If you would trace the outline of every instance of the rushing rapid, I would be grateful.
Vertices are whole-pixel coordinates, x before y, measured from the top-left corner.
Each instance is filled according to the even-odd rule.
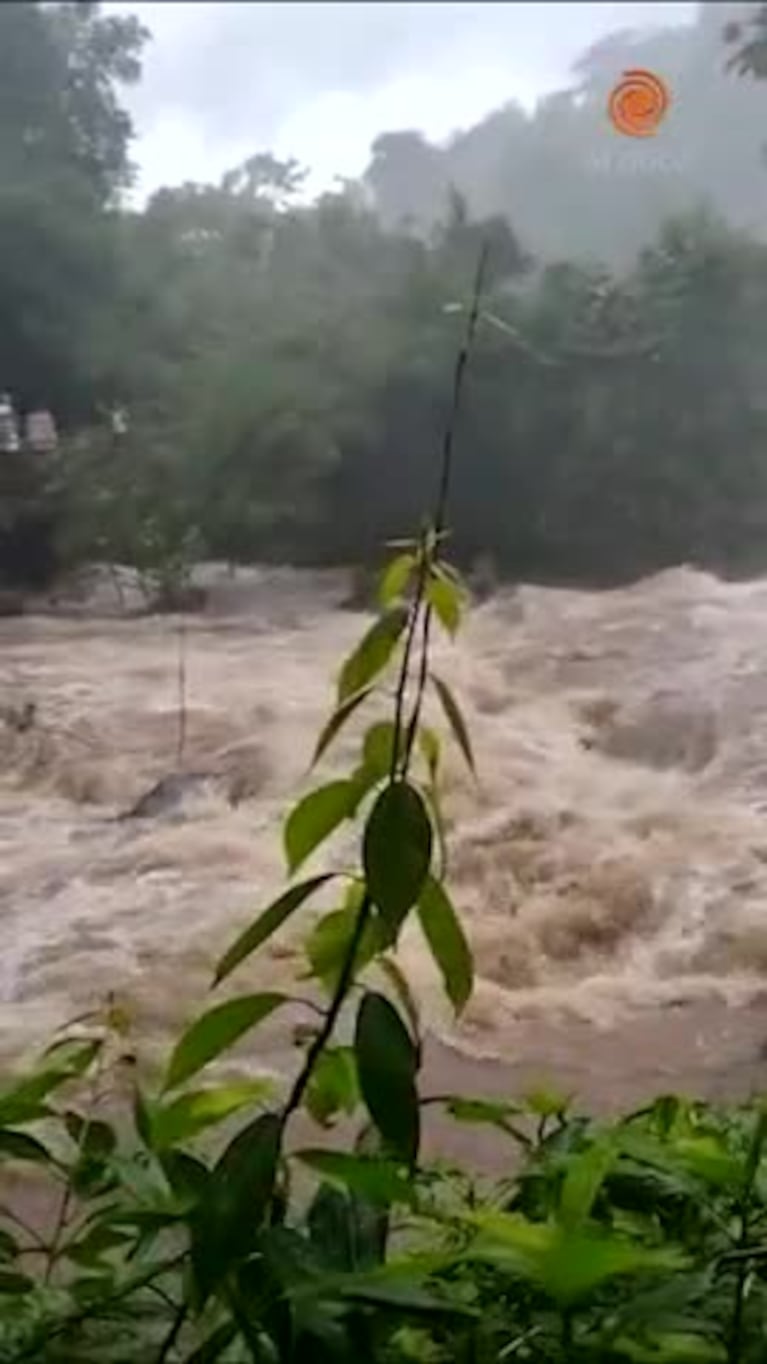
[[[597,593],[522,587],[504,590],[472,612],[456,645],[440,644],[440,664],[460,696],[473,734],[480,777],[477,785],[453,757],[445,772],[451,848],[450,883],[474,945],[479,981],[460,1029],[449,1019],[415,928],[401,945],[403,960],[416,979],[433,1032],[464,1048],[505,1057],[524,1040],[586,1028],[615,1036],[665,1015],[670,1047],[680,1009],[705,1022],[706,1010],[754,1009],[767,991],[767,580],[734,585],[683,567],[616,591]],[[278,828],[288,801],[303,789],[313,737],[330,706],[336,666],[366,624],[363,616],[341,608],[346,575],[207,567],[201,577],[210,593],[206,611],[185,621],[131,614],[131,584],[123,573],[123,606],[117,603],[114,574],[95,573],[74,592],[26,617],[0,621],[0,899],[3,933],[0,976],[1,1059],[10,1059],[111,989],[131,1011],[138,1040],[152,1050],[204,995],[215,956],[284,877]],[[240,974],[243,982],[286,977],[295,965],[296,935],[288,935]],[[351,726],[328,771],[349,760],[360,734]],[[678,1048],[696,1044],[681,1031]]]

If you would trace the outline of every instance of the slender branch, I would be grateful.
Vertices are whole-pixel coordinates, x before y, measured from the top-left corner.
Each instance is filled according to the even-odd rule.
[[[0,1205],[0,1214],[12,1222],[29,1237],[33,1245],[29,1247],[25,1247],[23,1251],[49,1251],[49,1246],[43,1237],[22,1218],[5,1205]]]
[[[429,573],[443,533],[452,471],[455,433],[461,404],[464,376],[478,322],[489,247],[485,242],[480,253],[464,338],[455,363],[450,411],[443,442],[434,531],[423,531],[416,584],[411,607],[395,697],[394,735],[388,785],[406,779],[426,683],[431,609],[428,603],[422,616]],[[281,1118],[283,1131],[292,1115],[299,1107],[318,1061],[331,1038],[353,980],[357,954],[374,905],[366,890],[358,910],[352,934],[333,995],[322,1027],[307,1051],[304,1063],[294,1083],[282,1112]],[[419,619],[424,620],[416,697],[411,718],[401,768],[399,753],[405,714],[410,665]]]
[[[292,1115],[300,1105],[317,1063],[331,1037],[351,984],[358,952],[373,903],[366,892],[359,908],[350,942],[333,996],[325,1016],[323,1025],[307,1051],[304,1064],[295,1081],[281,1115],[283,1131]]]
[[[103,1298],[91,1303],[55,1325],[46,1324],[44,1342],[47,1346],[52,1339],[59,1337],[88,1320],[98,1317],[104,1310],[129,1297],[134,1293],[153,1284],[155,1280],[177,1268],[188,1258],[189,1250],[184,1250],[161,1264],[154,1266],[143,1275],[117,1289]],[[39,1357],[40,1336],[29,1342],[10,1360],[8,1364],[19,1364],[23,1361]]]
[[[185,1322],[189,1309],[187,1303],[182,1303],[178,1308],[174,1319],[168,1332],[161,1345],[157,1357],[156,1364],[165,1364],[176,1342]]]
[[[436,507],[435,527],[438,537],[444,528],[453,464],[455,434],[461,402],[464,376],[480,315],[480,308],[490,246],[485,242],[481,250],[478,262],[464,337],[457,356],[454,370],[450,413],[444,434],[439,484]]]
[[[455,440],[462,404],[466,373],[481,313],[481,306],[489,249],[485,241],[479,256],[463,340],[458,353],[454,369],[450,411],[443,438],[442,457],[436,507],[433,548],[425,566],[427,576],[439,559],[451,483]],[[432,612],[431,604],[427,603],[424,613],[419,670],[415,701],[408,729],[405,754],[405,768],[409,762],[418,729],[427,680]]]

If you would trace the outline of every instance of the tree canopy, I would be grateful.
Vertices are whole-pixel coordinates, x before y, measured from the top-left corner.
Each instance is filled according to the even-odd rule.
[[[178,545],[193,527],[210,555],[323,563],[375,560],[384,540],[411,524],[430,497],[465,301],[482,243],[490,245],[489,272],[461,427],[452,521],[458,561],[489,553],[503,572],[540,578],[611,581],[684,559],[741,571],[764,563],[767,318],[767,168],[760,160],[767,90],[759,80],[760,11],[737,29],[734,6],[701,7],[695,24],[637,35],[618,34],[584,55],[570,89],[542,101],[532,116],[511,105],[439,149],[414,132],[381,134],[364,178],[308,201],[301,166],[259,149],[216,182],[163,188],[142,207],[128,206],[131,129],[120,91],[139,76],[144,33],[134,19],[103,14],[95,4],[0,6],[0,286],[5,324],[0,337],[0,381],[22,406],[49,405],[65,429],[66,537],[82,553],[134,557],[147,517]],[[606,92],[627,63],[657,69],[673,88],[673,115],[649,148],[618,137],[605,115]],[[113,400],[128,405],[130,433],[110,455],[101,412]]]

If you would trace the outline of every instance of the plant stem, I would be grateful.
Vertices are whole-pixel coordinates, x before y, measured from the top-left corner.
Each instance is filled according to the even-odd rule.
[[[452,470],[455,433],[461,402],[465,372],[478,321],[488,253],[486,243],[480,251],[465,334],[454,368],[450,414],[445,430],[436,507],[434,549],[428,530],[423,533],[417,581],[411,607],[395,698],[394,732],[388,785],[406,779],[419,719],[428,670],[428,652],[431,612],[429,603],[421,616],[431,565],[439,547],[439,538],[444,526]],[[283,1133],[290,1117],[299,1107],[316,1065],[331,1037],[352,983],[358,950],[373,907],[370,895],[366,890],[357,914],[351,938],[335,990],[322,1027],[307,1051],[304,1063],[291,1090],[282,1113]],[[419,620],[423,620],[420,663],[415,703],[409,724],[404,755],[400,766],[399,748],[404,724],[410,663]]]
[[[26,1344],[7,1364],[16,1364],[38,1357],[41,1343],[48,1345],[51,1340],[65,1334],[73,1328],[78,1326],[143,1288],[150,1286],[157,1279],[182,1265],[188,1256],[188,1251],[184,1250],[161,1264],[155,1266],[140,1277],[108,1294],[104,1298],[92,1303],[55,1325],[46,1324],[44,1342],[38,1338]]]
[[[293,1086],[282,1113],[283,1132],[289,1119],[299,1106],[317,1063],[331,1037],[351,984],[358,951],[372,906],[370,897],[366,892],[357,914],[353,932],[334,993],[324,1019],[322,1027],[307,1051],[304,1064]]]
[[[178,1308],[174,1319],[168,1332],[161,1345],[157,1358],[156,1364],[165,1364],[176,1342],[185,1322],[189,1309],[187,1303],[182,1303]]]

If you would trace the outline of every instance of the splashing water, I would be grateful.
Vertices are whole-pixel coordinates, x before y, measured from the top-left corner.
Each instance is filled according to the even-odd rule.
[[[408,930],[401,950],[434,1030],[485,1052],[503,1054],[523,1026],[575,1019],[610,1030],[646,1011],[711,1001],[744,1006],[767,992],[767,581],[733,585],[683,567],[617,591],[594,593],[528,588],[506,590],[472,613],[457,645],[439,645],[440,665],[459,694],[472,729],[480,774],[478,787],[451,757],[446,774],[451,851],[450,883],[474,944],[480,983],[459,1030],[450,1024],[417,929]],[[3,1061],[112,989],[131,1006],[140,1038],[153,1047],[203,997],[217,953],[281,884],[280,817],[305,780],[313,739],[331,704],[334,672],[365,622],[337,605],[347,590],[344,574],[239,569],[235,579],[213,564],[200,575],[211,596],[205,615],[187,621],[185,770],[196,775],[184,800],[148,820],[116,819],[176,766],[178,633],[174,619],[109,615],[109,575],[96,575],[84,601],[0,622],[0,892],[4,941],[0,970]],[[242,970],[234,988],[289,974],[297,950],[293,933]],[[353,726],[340,743],[334,764],[344,766],[360,736]]]

